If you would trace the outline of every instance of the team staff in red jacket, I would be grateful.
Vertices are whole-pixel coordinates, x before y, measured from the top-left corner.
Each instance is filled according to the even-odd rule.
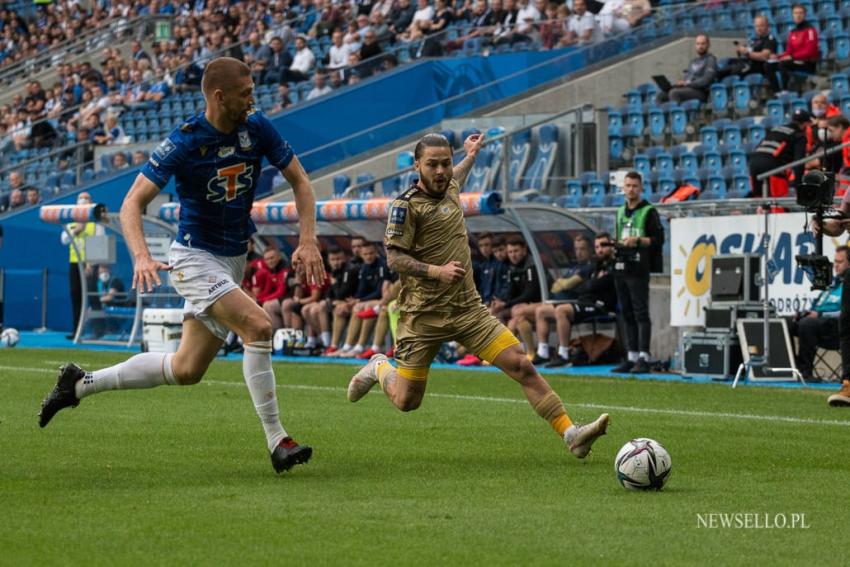
[[[797,4],[792,7],[792,18],[795,26],[789,33],[786,42],[786,51],[767,67],[773,71],[767,73],[769,83],[775,92],[788,88],[789,76],[792,72],[798,73],[815,74],[817,63],[820,59],[819,40],[817,31],[806,19],[807,12],[804,6]]]

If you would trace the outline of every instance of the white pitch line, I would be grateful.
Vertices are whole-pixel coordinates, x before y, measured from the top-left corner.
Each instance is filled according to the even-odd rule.
[[[681,417],[712,417],[753,421],[778,422],[805,425],[850,427],[850,421],[818,419],[797,417],[731,413],[732,412],[713,412],[611,405],[606,404],[567,402],[567,407],[573,407],[635,413],[676,416]],[[451,399],[466,401],[478,401],[515,404],[527,404],[526,399],[465,395],[430,392],[426,396],[433,398]],[[325,386],[290,384],[277,384],[279,388],[340,393],[345,392],[347,388]],[[56,373],[55,369],[30,367],[0,366],[0,370],[4,370],[34,373]],[[204,380],[200,384],[234,387],[244,387],[244,383],[212,380]]]
[[[683,417],[715,417],[756,421],[779,422],[808,425],[828,425],[850,427],[850,421],[806,418],[749,414],[741,414],[726,412],[711,412],[657,408],[649,408],[590,403],[578,403],[566,402],[567,408],[574,407],[636,413],[642,413]],[[428,397],[469,401],[480,401],[502,403],[520,404],[525,405],[529,403],[525,399],[482,396],[477,396],[429,392],[425,395]],[[279,384],[278,388],[335,392],[345,392],[347,388],[322,386],[289,384]],[[242,386],[238,383],[212,380],[201,382],[213,385]]]

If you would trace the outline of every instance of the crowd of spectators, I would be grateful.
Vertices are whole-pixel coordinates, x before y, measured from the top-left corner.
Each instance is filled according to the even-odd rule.
[[[354,236],[348,249],[333,247],[326,249],[327,280],[320,285],[305,285],[286,263],[278,249],[270,246],[260,256],[251,245],[242,288],[268,313],[275,331],[286,328],[302,331],[304,337],[296,346],[334,357],[367,359],[380,351],[392,356],[393,342],[390,322],[400,287],[399,277],[388,269],[382,247],[360,236]],[[596,235],[594,239],[582,233],[575,237],[569,255],[575,262],[556,272],[545,276],[551,283],[550,303],[541,303],[539,276],[523,239],[516,235],[506,237],[483,233],[475,236],[473,248],[477,251],[474,267],[475,283],[484,304],[514,332],[520,335],[530,356],[537,354],[535,363],[561,367],[569,363],[573,325],[598,315],[605,315],[615,310],[616,300],[611,272],[612,241],[607,234]],[[482,364],[474,355],[461,350],[452,349],[450,359],[464,366]],[[557,329],[561,344],[557,354],[549,355],[549,327],[552,322]]]
[[[604,4],[591,2],[592,15],[583,0],[570,1],[571,8],[542,0],[468,0],[452,4],[447,0],[382,0],[342,3],[331,0],[269,1],[264,0],[184,2],[152,0],[130,3],[119,0],[101,0],[87,6],[67,1],[37,6],[29,18],[8,9],[0,10],[0,31],[5,39],[0,52],[0,66],[28,59],[86,31],[116,25],[144,15],[173,15],[172,39],[150,43],[135,41],[126,55],[110,44],[98,50],[95,58],[56,62],[56,79],[29,81],[25,92],[0,108],[0,164],[12,153],[28,148],[63,146],[80,142],[88,144],[119,144],[131,141],[119,126],[119,115],[128,109],[153,108],[172,92],[198,88],[206,61],[220,53],[240,58],[251,66],[256,83],[278,85],[267,111],[279,111],[292,105],[294,84],[312,81],[303,98],[312,99],[399,64],[391,46],[410,45],[413,56],[438,55],[458,49],[466,39],[476,38],[483,44],[500,45],[534,41],[547,48],[586,43],[636,24],[651,12],[648,0],[611,0]],[[446,41],[442,32],[454,24],[468,31],[456,41]]]

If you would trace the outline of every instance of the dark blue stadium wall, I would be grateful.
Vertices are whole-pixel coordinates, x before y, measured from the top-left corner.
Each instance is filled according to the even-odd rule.
[[[486,105],[521,93],[580,68],[585,64],[584,52],[575,52],[557,63],[524,73],[530,67],[562,55],[565,51],[511,53],[492,56],[423,61],[363,82],[359,88],[350,89],[295,108],[274,118],[273,123],[301,156],[308,170],[314,170],[437,124],[443,119],[464,114]],[[60,226],[41,223],[37,210],[25,210],[1,220],[5,235],[0,252],[0,264],[6,272],[5,307],[5,325],[24,329],[37,328],[41,323],[42,269],[48,268],[47,327],[56,330],[71,330],[68,282],[68,249],[60,243]],[[117,211],[136,174],[134,170],[87,187],[95,202],[104,203],[110,211]],[[119,275],[129,284],[129,258],[122,242],[119,246],[119,261],[125,265]],[[516,76],[444,104],[439,103],[458,94],[512,75]],[[52,200],[53,204],[74,203],[76,193]],[[356,134],[392,120],[392,122],[365,135]],[[430,106],[429,111],[416,112]]]

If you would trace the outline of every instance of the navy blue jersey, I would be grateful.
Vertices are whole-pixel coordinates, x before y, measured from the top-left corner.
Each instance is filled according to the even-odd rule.
[[[248,240],[255,230],[250,214],[263,157],[280,170],[286,168],[294,156],[290,146],[279,134],[265,116],[255,111],[232,134],[225,134],[215,129],[201,113],[190,118],[172,132],[157,148],[140,172],[162,189],[174,175],[180,207],[178,242],[186,246],[203,249],[220,256],[238,256],[246,253]]]

